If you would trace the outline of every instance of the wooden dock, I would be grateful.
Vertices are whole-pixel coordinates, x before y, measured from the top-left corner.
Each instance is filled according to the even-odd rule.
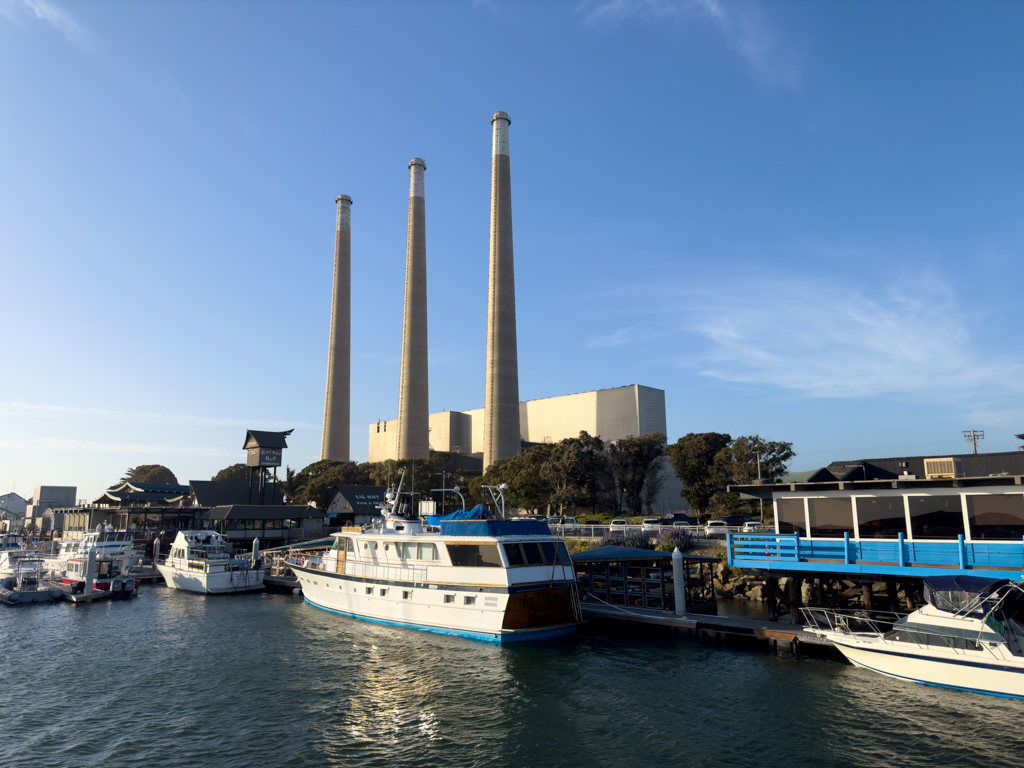
[[[661,610],[615,606],[590,603],[581,603],[583,617],[590,620],[627,622],[668,627],[686,631],[692,636],[723,638],[727,636],[736,636],[764,640],[777,648],[781,641],[794,650],[802,643],[819,646],[832,646],[831,642],[801,627],[786,623],[740,617],[685,614],[681,616]]]

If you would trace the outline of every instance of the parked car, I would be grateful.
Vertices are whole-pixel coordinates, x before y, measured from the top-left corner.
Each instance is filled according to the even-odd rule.
[[[656,533],[660,531],[662,526],[663,520],[656,518],[643,519],[642,528],[643,532],[652,532]]]
[[[730,527],[737,527],[745,525],[748,522],[754,522],[753,519],[748,516],[742,515],[729,515],[721,518],[721,522]]]
[[[695,517],[681,513],[675,513],[671,519],[671,525],[698,525],[699,521]]]
[[[687,528],[695,526],[696,521],[691,522],[681,521],[676,520],[672,523],[672,527]]]
[[[747,533],[752,532],[758,532],[763,530],[766,528],[760,522],[754,521],[748,521],[743,524],[743,532]]]
[[[707,538],[711,538],[715,536],[724,536],[728,531],[728,526],[724,519],[720,520],[712,520],[707,522],[705,526],[705,535]]]
[[[625,533],[628,529],[628,521],[624,519],[613,519],[610,524],[610,532],[618,532]]]
[[[553,517],[548,519],[548,525],[554,527],[561,531],[579,531],[580,527],[581,527],[578,521],[573,517],[561,516],[563,517]]]
[[[590,526],[596,525],[597,526],[603,525],[602,521],[593,517],[592,519],[588,519],[584,521],[584,524]]]

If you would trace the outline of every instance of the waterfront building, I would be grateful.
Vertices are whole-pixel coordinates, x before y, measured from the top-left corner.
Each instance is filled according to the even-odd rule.
[[[326,510],[329,525],[333,526],[348,525],[360,525],[369,524],[373,518],[381,514],[380,508],[386,503],[385,495],[386,489],[381,486],[341,486],[335,485],[333,498]]]
[[[196,528],[214,530],[223,535],[228,541],[243,544],[247,547],[255,537],[262,542],[286,543],[290,541],[302,541],[321,536],[327,520],[327,513],[312,506],[268,505],[237,505],[217,506],[200,512],[196,516]]]

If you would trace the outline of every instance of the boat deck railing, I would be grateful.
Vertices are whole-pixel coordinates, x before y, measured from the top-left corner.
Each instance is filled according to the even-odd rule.
[[[301,557],[296,560],[299,565],[316,570],[334,572],[342,572],[346,575],[368,579],[413,582],[423,582],[427,580],[427,568],[419,566],[402,566],[384,565],[348,560],[343,562],[344,571],[335,571],[336,561],[318,557]]]

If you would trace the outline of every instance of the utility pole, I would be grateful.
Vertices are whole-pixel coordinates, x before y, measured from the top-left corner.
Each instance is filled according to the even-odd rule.
[[[971,429],[962,431],[966,441],[971,442],[973,447],[972,454],[978,454],[977,445],[977,439],[985,439],[984,431]]]

